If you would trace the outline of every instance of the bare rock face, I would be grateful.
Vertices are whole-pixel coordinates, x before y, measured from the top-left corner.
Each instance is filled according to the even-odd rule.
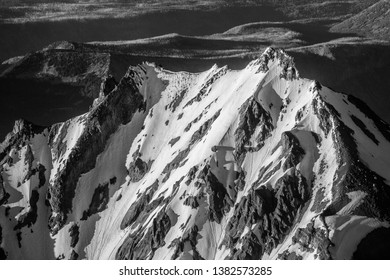
[[[265,253],[269,253],[282,242],[298,214],[299,209],[306,203],[310,195],[306,181],[303,176],[298,173],[292,176],[285,176],[279,179],[275,185],[275,190],[269,190],[263,186],[258,189],[251,191],[247,196],[243,198],[235,209],[234,216],[229,222],[225,239],[225,243],[231,250],[231,259],[257,259]],[[242,240],[240,237],[247,226],[254,227]],[[236,243],[241,243],[243,249],[239,250],[235,249]]]
[[[204,259],[199,253],[197,247],[196,249],[197,241],[199,238],[199,230],[197,226],[193,226],[187,233],[184,234],[182,238],[180,238],[173,240],[171,244],[170,243],[169,248],[175,248],[174,254],[173,254],[171,259],[174,260],[178,258],[180,254],[184,253],[184,247],[188,244],[191,248],[193,252],[193,259],[196,260],[204,260]]]
[[[282,135],[281,143],[284,153],[288,154],[286,159],[282,167],[284,172],[285,171],[290,168],[295,166],[302,160],[305,153],[303,149],[301,147],[297,138],[290,132],[284,132]]]
[[[107,96],[111,91],[113,91],[118,84],[118,83],[112,75],[108,75],[105,79],[103,84],[102,82],[102,88],[103,96]]]
[[[28,121],[23,119],[18,119],[20,120],[16,120],[12,131],[6,137],[3,143],[1,143],[0,155],[0,163],[10,158],[7,155],[12,148],[13,147],[22,146],[22,144],[30,139],[35,135],[41,133],[46,128],[41,126],[36,125]]]
[[[191,148],[195,146],[196,144],[202,140],[202,136],[203,138],[211,128],[211,127],[214,122],[218,117],[220,115],[220,111],[219,109],[212,117],[207,120],[194,132],[193,133],[190,139],[189,146],[182,150],[180,150],[173,160],[166,165],[163,171],[166,175],[163,180],[164,183],[170,176],[170,173],[174,170],[183,165],[185,159],[188,155],[191,150]]]
[[[70,245],[73,249],[76,246],[79,240],[79,233],[80,235],[79,226],[76,224],[74,224],[70,227],[69,232],[71,239]]]
[[[195,209],[199,207],[199,205],[198,198],[194,196],[189,196],[184,200],[183,204],[186,205],[191,206],[191,208]]]
[[[242,161],[248,149],[247,146],[251,146],[255,150],[261,149],[265,139],[269,136],[270,132],[273,128],[272,119],[267,111],[265,111],[259,103],[252,98],[246,101],[243,105],[240,110],[240,117],[238,126],[235,132],[235,151],[238,162]],[[250,143],[250,139],[253,134],[258,126],[260,126],[261,130],[254,143]]]
[[[147,172],[148,170],[148,165],[146,162],[142,161],[142,159],[138,157],[135,161],[130,164],[128,171],[130,178],[131,182],[136,182],[140,181]]]
[[[208,194],[209,216],[210,221],[214,221],[220,223],[224,215],[229,212],[230,209],[234,204],[232,200],[226,190],[224,186],[220,183],[216,177],[210,170],[207,165],[199,174],[199,178],[202,182],[199,187],[204,188],[207,194]]]
[[[306,228],[299,228],[296,233],[292,239],[293,244],[299,244],[301,251],[317,252],[319,259],[326,260],[332,259],[331,255],[328,249],[333,246],[332,242],[329,240],[328,233],[323,229],[319,229],[314,227],[313,223],[309,223]],[[294,257],[289,253],[285,254],[281,254],[280,258],[285,259],[290,259]],[[298,258],[300,257],[294,255]]]
[[[31,226],[36,223],[37,217],[37,203],[39,199],[39,194],[37,190],[33,190],[31,196],[29,203],[30,204],[30,208],[28,212],[20,216],[19,217],[17,225],[14,228],[14,230],[18,230],[26,226],[30,227]]]
[[[125,76],[121,81],[114,91],[113,91],[95,108],[87,115],[86,121],[86,129],[78,141],[78,149],[72,150],[66,165],[53,184],[49,188],[49,199],[52,210],[57,215],[52,215],[49,221],[49,227],[54,235],[62,228],[66,221],[67,215],[72,207],[72,201],[74,194],[77,181],[81,174],[90,171],[95,165],[96,158],[103,150],[107,140],[117,129],[119,125],[128,123],[131,119],[133,115],[140,107],[143,103],[143,97],[138,91],[136,84],[129,76]]]
[[[69,260],[77,260],[79,257],[78,253],[75,251],[73,249],[70,257]]]
[[[149,259],[153,257],[153,252],[161,246],[165,244],[164,239],[169,230],[171,226],[171,221],[168,215],[162,210],[153,220],[153,226],[146,231],[144,236],[141,234],[129,234],[126,239],[118,250],[116,255],[116,259],[129,259],[142,260]]]
[[[104,210],[105,210],[109,200],[109,184],[108,182],[106,183],[98,186],[95,190],[90,203],[88,209],[83,212],[83,217],[80,219],[84,220],[88,219],[91,216]]]
[[[154,194],[157,190],[159,185],[159,181],[155,181],[152,185],[148,187],[147,191],[146,191],[138,196],[136,202],[132,204],[130,208],[129,208],[120,225],[121,229],[124,229],[129,226],[136,222],[139,218],[140,219],[142,223],[142,216],[146,216],[147,211],[145,210],[148,208],[152,210],[154,208],[150,207],[150,203],[152,199]]]
[[[284,79],[289,80],[299,79],[299,74],[295,66],[293,58],[285,53],[285,52],[279,49],[275,49],[270,46],[260,57],[258,63],[257,61],[258,67],[258,72],[265,72],[269,71],[269,63],[272,61],[278,61],[278,66],[282,68],[281,73],[280,71],[279,77]]]

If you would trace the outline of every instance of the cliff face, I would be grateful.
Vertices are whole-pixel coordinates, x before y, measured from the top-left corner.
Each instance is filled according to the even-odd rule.
[[[37,127],[25,121],[19,121],[0,147],[0,256],[9,259],[48,259],[52,258],[83,259],[327,259],[363,258],[368,248],[376,248],[380,257],[389,258],[383,250],[383,234],[390,226],[390,127],[356,98],[335,92],[317,82],[301,78],[292,58],[283,51],[268,48],[260,58],[253,61],[243,70],[235,71],[215,66],[203,73],[171,72],[147,63],[131,68],[118,83],[111,76],[106,79],[90,111],[85,114],[50,127]]]

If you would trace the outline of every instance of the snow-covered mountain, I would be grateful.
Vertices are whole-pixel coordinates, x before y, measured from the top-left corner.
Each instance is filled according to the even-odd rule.
[[[280,259],[389,258],[390,208],[390,126],[377,117],[364,103],[351,96],[335,92],[317,82],[300,77],[292,58],[283,51],[268,48],[260,58],[249,63],[246,68],[238,71],[216,66],[202,73],[171,72],[149,63],[130,68],[120,82],[108,76],[90,111],[73,119],[47,127],[40,127],[23,120],[16,121],[15,127],[0,146],[0,256],[9,259]]]

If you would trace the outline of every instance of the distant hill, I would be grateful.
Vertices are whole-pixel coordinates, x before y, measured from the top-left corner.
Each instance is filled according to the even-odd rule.
[[[366,9],[354,16],[332,27],[331,31],[335,32],[350,33],[355,33],[359,35],[364,36],[380,39],[390,40],[390,0],[382,0]]]

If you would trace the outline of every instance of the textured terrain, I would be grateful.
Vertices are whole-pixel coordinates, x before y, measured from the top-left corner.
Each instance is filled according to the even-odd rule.
[[[360,35],[370,37],[383,39],[390,40],[390,0],[381,0],[366,9],[342,22],[337,24],[331,28],[332,31],[339,32],[343,32],[348,33],[353,32]]]
[[[93,105],[87,113],[47,127],[38,126],[20,119],[0,147],[0,257],[10,259],[332,259],[390,258],[389,243],[385,242],[390,226],[390,127],[361,101],[353,96],[335,92],[317,81],[301,78],[292,57],[281,50],[269,48],[258,59],[251,61],[242,71],[216,66],[201,73],[172,72],[150,63],[131,66],[119,81],[110,75],[105,77]]]

